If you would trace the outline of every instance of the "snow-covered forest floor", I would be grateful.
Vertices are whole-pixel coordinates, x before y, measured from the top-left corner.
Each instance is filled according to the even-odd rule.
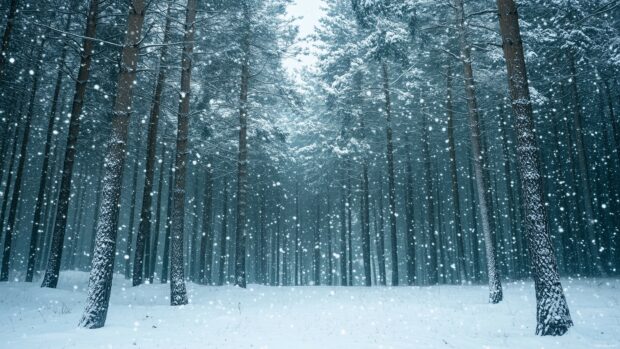
[[[76,327],[84,306],[88,274],[81,272],[63,272],[57,289],[41,289],[38,283],[13,282],[0,284],[0,348],[322,348],[580,348],[620,348],[620,279],[562,280],[575,325],[564,337],[539,337],[534,335],[535,303],[533,284],[529,282],[507,283],[505,287],[505,301],[498,305],[491,305],[486,302],[487,289],[483,286],[451,286],[386,288],[342,287],[271,287],[251,285],[245,290],[230,286],[210,287],[188,283],[190,304],[182,307],[169,307],[169,285],[154,284],[131,287],[131,282],[118,275],[115,279],[106,327],[96,330],[87,330]]]

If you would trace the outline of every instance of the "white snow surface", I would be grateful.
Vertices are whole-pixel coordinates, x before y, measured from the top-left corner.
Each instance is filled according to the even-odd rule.
[[[562,279],[575,326],[563,337],[535,337],[535,302],[533,285],[530,281],[504,284],[504,301],[498,305],[487,304],[488,292],[486,286],[382,287],[339,287],[335,286],[275,287],[251,285],[245,290],[229,286],[204,286],[188,283],[189,306],[169,307],[169,285],[154,284],[134,287],[120,275],[115,276],[107,322],[105,328],[94,330],[76,328],[85,304],[88,274],[83,272],[62,272],[58,289],[41,289],[38,283],[0,283],[0,348],[279,348],[563,348],[620,348],[620,279]]]

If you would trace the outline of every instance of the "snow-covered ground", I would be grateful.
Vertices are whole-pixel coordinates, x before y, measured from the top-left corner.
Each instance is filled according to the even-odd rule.
[[[31,284],[16,282],[0,284],[0,348],[305,348],[563,348],[620,348],[620,280],[562,280],[575,325],[564,337],[538,337],[534,335],[535,315],[535,302],[532,283],[505,284],[505,301],[498,305],[486,304],[486,289],[482,286],[458,286],[374,288],[310,287],[270,287],[250,285],[246,291],[232,287],[211,287],[189,284],[190,305],[182,307],[169,307],[169,285],[145,285],[135,288],[120,276],[115,279],[106,328],[95,330],[80,329],[76,326],[83,310],[88,274],[79,272],[64,272],[57,290],[39,288],[38,283]]]

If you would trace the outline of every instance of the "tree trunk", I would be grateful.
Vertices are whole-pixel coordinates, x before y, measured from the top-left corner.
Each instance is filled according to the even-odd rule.
[[[2,264],[0,274],[0,281],[8,281],[12,243],[12,239],[15,233],[17,214],[17,206],[20,201],[21,189],[24,177],[24,168],[26,160],[28,156],[27,151],[31,129],[32,121],[34,114],[34,109],[40,76],[39,75],[42,64],[41,61],[44,49],[45,41],[39,43],[38,53],[34,65],[35,65],[29,103],[20,150],[19,158],[12,195],[11,204],[8,214],[8,222],[4,225],[5,235]],[[36,235],[31,243],[36,242]]]
[[[250,72],[249,73],[250,27],[250,22],[249,5],[244,2],[243,7],[243,12],[245,23],[244,32],[241,45],[242,45],[243,56],[241,64],[241,80],[239,104],[239,143],[238,158],[237,203],[235,271],[235,285],[245,289],[246,285],[246,243],[247,213],[248,167],[247,132],[248,114],[248,95]]]
[[[537,303],[537,322],[536,333],[542,335],[563,335],[573,325],[560,281],[548,227],[548,223],[543,201],[543,193],[539,169],[540,165],[534,131],[532,106],[530,100],[526,68],[516,5],[513,0],[497,0],[499,15],[500,30],[502,38],[513,111],[516,119],[515,125],[518,136],[517,151],[524,205],[526,213],[525,221],[530,257],[532,261]]]
[[[465,19],[463,4],[463,0],[455,0],[456,19],[459,32],[461,59],[463,64],[466,96],[468,106],[470,130],[471,145],[474,167],[475,180],[478,197],[478,203],[480,214],[482,230],[484,236],[490,294],[489,299],[492,304],[499,303],[502,299],[502,288],[496,260],[495,249],[493,242],[493,233],[491,230],[490,214],[489,210],[485,174],[483,168],[483,156],[481,148],[480,121],[476,97],[475,84],[473,73],[471,53],[471,48],[466,36]]]
[[[68,45],[64,44],[58,65],[57,73],[46,134],[46,139],[41,175],[39,183],[39,187],[34,209],[34,215],[31,233],[30,244],[26,277],[26,282],[32,282],[35,269],[37,252],[42,247],[38,243],[40,235],[43,231],[42,223],[44,210],[43,207],[52,204],[47,202],[51,199],[45,196],[48,184],[48,179],[52,173],[49,170],[49,161],[52,156],[52,143],[55,123],[63,78],[63,69],[66,60]],[[65,32],[69,31],[73,13],[69,13],[65,27]]]
[[[343,183],[343,187],[341,190],[340,220],[341,225],[340,232],[340,254],[339,258],[340,262],[340,286],[347,286],[348,282],[347,277],[346,251],[347,253],[346,234],[347,229],[346,222],[346,194],[344,186],[345,175],[342,176]]]
[[[387,150],[386,154],[388,169],[388,187],[389,216],[390,230],[391,248],[392,286],[398,286],[399,282],[398,258],[397,253],[398,247],[397,238],[396,205],[396,193],[395,182],[394,165],[392,124],[390,90],[387,62],[381,62],[383,85],[383,91],[385,100],[386,126]]]
[[[414,181],[411,156],[412,150],[410,144],[407,152],[406,175],[406,193],[405,197],[406,205],[406,210],[405,214],[406,218],[406,253],[407,275],[407,281],[408,285],[413,285],[416,281],[416,262],[415,249],[416,245],[415,226],[414,195],[413,182]]]
[[[149,274],[148,276],[150,284],[153,284],[157,261],[161,223],[161,218],[162,194],[164,178],[164,166],[166,159],[165,155],[166,153],[165,147],[162,151],[162,160],[160,164],[159,171],[159,180],[157,192],[157,198],[158,196],[156,207],[156,218],[155,216],[156,225],[153,238],[152,245],[147,247],[151,248],[151,258],[148,262],[150,263]],[[165,131],[163,133],[165,136]]]
[[[321,198],[317,197],[317,212],[315,230],[314,234],[313,259],[313,263],[314,285],[321,286],[321,243],[320,226],[321,218],[320,203],[320,199]]]
[[[327,210],[328,222],[327,229],[328,253],[327,257],[328,263],[328,270],[327,274],[328,278],[328,285],[331,286],[334,284],[333,275],[334,270],[333,263],[333,248],[332,241],[333,243],[332,230],[333,219],[332,213],[332,209],[330,197],[329,192],[327,195]]]
[[[150,270],[148,273],[144,270],[145,250],[151,248],[147,243],[147,235],[151,236],[152,199],[152,195],[155,167],[155,159],[157,144],[157,135],[162,92],[164,89],[166,77],[166,71],[163,67],[166,63],[168,44],[170,36],[171,20],[171,3],[168,2],[164,32],[164,36],[160,53],[157,78],[149,118],[149,123],[147,141],[147,149],[145,178],[141,210],[138,233],[136,237],[136,242],[132,280],[135,287],[143,282],[143,275],[151,275]],[[146,263],[150,263],[147,257]]]
[[[125,257],[125,278],[129,279],[131,267],[131,256],[135,226],[135,214],[137,190],[139,169],[140,162],[138,161],[139,149],[141,137],[141,130],[139,130],[134,145],[135,152],[134,165],[132,169],[133,174],[131,188],[129,216],[129,220],[127,228],[127,241]],[[140,125],[139,122],[137,128]]]
[[[456,254],[458,274],[460,283],[466,282],[467,278],[465,262],[465,253],[464,232],[461,220],[460,198],[458,182],[458,178],[456,156],[456,147],[454,137],[454,115],[452,99],[452,67],[449,63],[447,74],[447,95],[446,106],[448,118],[447,132],[448,134],[448,143],[450,162],[451,189],[453,208],[453,217],[455,225],[456,237]]]
[[[378,264],[379,266],[379,284],[386,287],[387,281],[386,275],[385,254],[385,244],[384,221],[383,191],[383,187],[380,183],[381,188],[380,190],[380,194],[378,199],[379,203],[378,208],[379,214],[379,218],[377,236],[377,244],[376,244]]]
[[[299,285],[300,263],[300,251],[301,245],[300,238],[301,214],[299,204],[299,187],[296,183],[296,197],[295,201],[296,209],[295,233],[294,244],[295,248],[294,250],[295,256],[294,254],[295,259],[294,266],[294,285],[297,286]]]
[[[136,70],[139,57],[139,46],[146,8],[145,0],[132,0],[129,11],[125,41],[122,52],[121,69],[119,74],[112,118],[112,131],[110,140],[107,146],[103,181],[104,185],[96,236],[96,241],[89,282],[88,297],[84,313],[78,326],[92,329],[103,327],[106,320],[112,283],[114,260],[116,252],[116,241],[120,199],[122,188],[122,174],[126,153],[126,147],[128,135],[128,127],[131,110],[131,106],[136,77]]]
[[[164,248],[162,256],[162,273],[160,279],[161,283],[167,283],[169,277],[170,249],[170,243],[172,224],[173,195],[174,171],[174,161],[173,163],[174,156],[171,156],[171,161],[169,170],[168,175],[168,193],[166,213],[166,219],[164,243]]]
[[[213,186],[213,176],[211,168],[209,167],[206,172],[206,181],[204,197],[203,228],[200,244],[200,252],[199,263],[200,277],[199,279],[202,284],[212,284],[212,265],[213,243],[214,240],[212,226],[212,208]]]
[[[184,272],[183,241],[184,236],[185,190],[188,150],[188,135],[190,104],[190,87],[194,36],[197,0],[187,0],[182,59],[181,87],[179,109],[177,118],[178,122],[175,167],[175,179],[173,195],[173,203],[170,254],[171,305],[175,306],[187,304],[188,300],[186,290]]]
[[[87,18],[87,23],[82,46],[80,62],[71,111],[62,173],[53,232],[48,262],[44,278],[41,287],[56,288],[58,281],[64,240],[71,188],[71,181],[80,126],[80,118],[84,102],[86,87],[89,78],[90,68],[94,51],[95,41],[90,38],[96,38],[96,32],[99,0],[90,0]]]
[[[224,179],[223,184],[223,192],[222,209],[223,213],[222,218],[222,225],[221,230],[219,248],[220,246],[219,257],[219,277],[218,279],[219,285],[223,285],[226,283],[225,276],[225,269],[227,258],[227,240],[228,238],[227,233],[228,211],[228,183],[226,179]]]
[[[585,225],[587,233],[587,241],[585,242],[588,247],[588,251],[591,257],[592,266],[601,277],[607,275],[602,266],[599,249],[603,246],[599,246],[596,231],[599,229],[592,202],[593,198],[591,192],[588,171],[588,162],[586,156],[583,138],[582,119],[581,106],[580,106],[576,67],[573,54],[569,51],[569,63],[571,78],[571,86],[573,98],[572,109],[573,107],[573,125],[575,136],[574,142],[577,153],[577,159],[579,171],[579,179],[582,192],[585,218]]]
[[[422,143],[422,149],[425,174],[426,200],[426,217],[428,229],[426,235],[428,243],[428,250],[427,255],[429,259],[428,264],[428,280],[431,285],[439,283],[439,265],[437,252],[439,248],[437,227],[435,224],[435,200],[436,200],[432,174],[431,161],[431,156],[429,146],[430,140],[426,114],[422,115],[422,130],[423,134]]]
[[[364,272],[364,286],[372,286],[371,262],[370,243],[370,211],[369,204],[370,198],[368,178],[368,166],[365,160],[364,161],[362,172],[362,198],[361,202],[362,220],[362,252]]]

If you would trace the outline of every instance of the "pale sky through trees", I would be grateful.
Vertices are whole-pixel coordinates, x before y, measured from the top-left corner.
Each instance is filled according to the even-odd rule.
[[[302,17],[295,22],[299,27],[300,38],[305,38],[313,33],[315,26],[319,24],[319,20],[323,13],[322,9],[324,5],[322,0],[297,0],[292,4],[290,5],[288,11],[290,16]],[[302,55],[295,57],[288,58],[284,62],[285,67],[292,73],[308,66],[313,65],[316,61],[316,56],[311,54],[309,55]],[[299,45],[304,48],[311,48],[311,43],[307,42],[303,42]]]

